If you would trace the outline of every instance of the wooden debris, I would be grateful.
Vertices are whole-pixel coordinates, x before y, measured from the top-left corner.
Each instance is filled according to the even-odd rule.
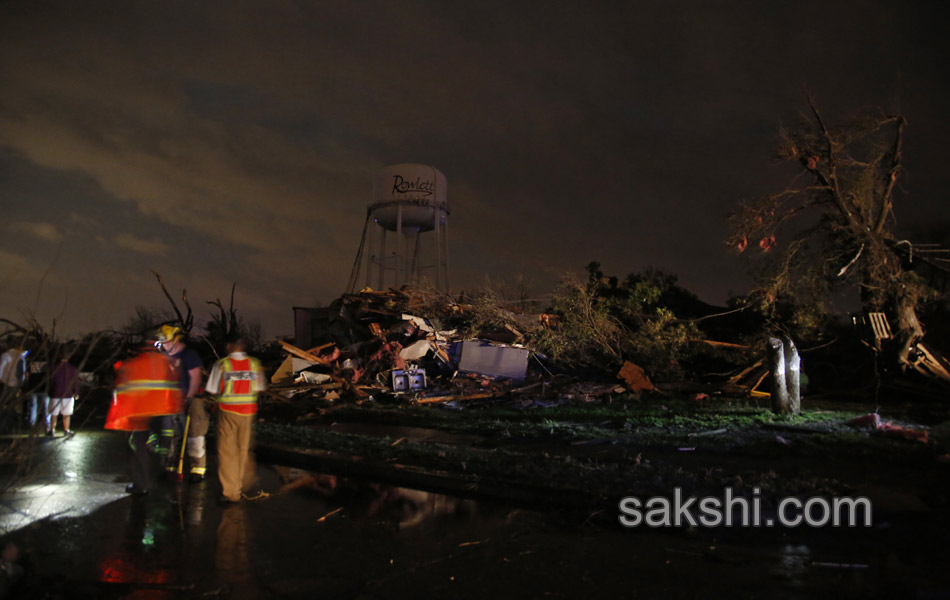
[[[759,391],[758,388],[769,374],[769,370],[764,364],[764,360],[759,360],[728,379],[726,383],[721,386],[720,390],[727,393],[748,394],[754,397],[771,397],[768,392]]]
[[[934,378],[950,384],[950,366],[945,359],[941,360],[941,357],[936,356],[921,343],[917,343],[916,348],[918,357],[913,366],[917,371],[930,378]]]
[[[310,349],[306,351],[308,354],[312,354],[316,355],[322,350],[326,349],[335,345],[335,342],[329,342]]]
[[[298,357],[320,365],[329,366],[329,363],[328,363],[316,355],[296,347],[286,341],[280,340],[279,342],[284,350]]]
[[[706,339],[702,339],[701,342],[708,345],[716,347],[721,347],[735,349],[747,350],[751,349],[751,346],[740,344],[710,340]]]
[[[421,397],[416,399],[414,403],[423,404],[428,404],[444,402],[482,399],[494,397],[496,394],[492,392],[487,392],[485,393],[480,393],[464,395],[432,396],[434,397]]]
[[[344,507],[340,507],[328,513],[317,519],[317,522],[323,522],[329,517],[342,511]]]

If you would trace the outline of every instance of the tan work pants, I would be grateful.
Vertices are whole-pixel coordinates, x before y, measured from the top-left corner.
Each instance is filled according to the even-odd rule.
[[[187,443],[186,447],[188,456],[191,460],[191,473],[204,476],[206,470],[206,464],[207,460],[205,439],[209,429],[210,420],[206,408],[206,400],[202,397],[195,397],[190,402],[189,414],[190,420]]]
[[[244,481],[246,468],[250,462],[248,458],[250,449],[252,429],[257,415],[241,415],[223,411],[219,411],[217,440],[218,472],[224,496],[229,500],[237,502],[241,500],[242,485]]]

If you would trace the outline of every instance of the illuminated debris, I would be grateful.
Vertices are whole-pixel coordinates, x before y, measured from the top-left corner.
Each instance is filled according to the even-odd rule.
[[[493,377],[503,377],[518,381],[524,380],[526,376],[529,354],[529,350],[525,348],[493,344],[483,340],[468,340],[453,345],[450,354],[454,358],[460,370]]]
[[[848,425],[858,428],[863,428],[882,433],[889,436],[924,443],[928,443],[930,438],[928,430],[909,428],[894,424],[889,421],[883,421],[878,413],[872,413],[846,421]]]
[[[624,381],[629,388],[635,392],[646,391],[652,391],[657,390],[643,369],[636,364],[626,361],[617,376]]]

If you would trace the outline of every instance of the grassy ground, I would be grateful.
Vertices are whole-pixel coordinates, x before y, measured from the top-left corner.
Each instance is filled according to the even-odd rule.
[[[776,416],[764,406],[769,400],[721,397],[699,400],[692,396],[639,398],[623,394],[595,402],[574,402],[539,408],[529,401],[493,400],[454,411],[438,405],[414,405],[409,401],[330,404],[315,401],[265,406],[258,429],[259,445],[303,447],[344,461],[355,456],[364,470],[370,464],[381,473],[396,466],[452,477],[463,484],[536,491],[539,498],[584,498],[594,506],[628,494],[669,496],[676,487],[689,494],[720,494],[725,486],[745,495],[757,490],[766,503],[787,495],[814,496],[873,495],[895,508],[929,509],[947,505],[946,457],[950,439],[950,426],[944,406],[918,406],[898,401],[885,406],[834,398],[804,402],[802,415]],[[922,442],[848,425],[846,421],[877,411],[884,421],[927,433],[928,441]]]

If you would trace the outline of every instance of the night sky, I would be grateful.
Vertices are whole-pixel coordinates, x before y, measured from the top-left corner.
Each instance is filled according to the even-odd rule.
[[[539,298],[562,275],[597,259],[606,273],[622,276],[652,266],[677,274],[681,284],[712,304],[748,290],[745,264],[725,247],[727,213],[738,201],[787,185],[797,172],[772,160],[772,141],[778,126],[806,108],[806,88],[830,121],[866,103],[899,108],[908,119],[904,159],[906,174],[895,211],[900,226],[910,231],[949,226],[943,207],[950,180],[945,160],[949,136],[946,11],[939,2],[714,2],[520,2],[260,1],[256,2],[6,1],[0,7],[0,316],[22,322],[28,314],[63,333],[122,326],[138,306],[168,307],[151,270],[161,273],[175,296],[186,288],[200,322],[211,313],[205,300],[227,297],[235,281],[237,310],[269,336],[292,333],[292,306],[324,305],[344,292],[357,250],[375,175],[385,165],[417,161],[440,169],[448,178],[450,279],[454,291],[525,276]]]

